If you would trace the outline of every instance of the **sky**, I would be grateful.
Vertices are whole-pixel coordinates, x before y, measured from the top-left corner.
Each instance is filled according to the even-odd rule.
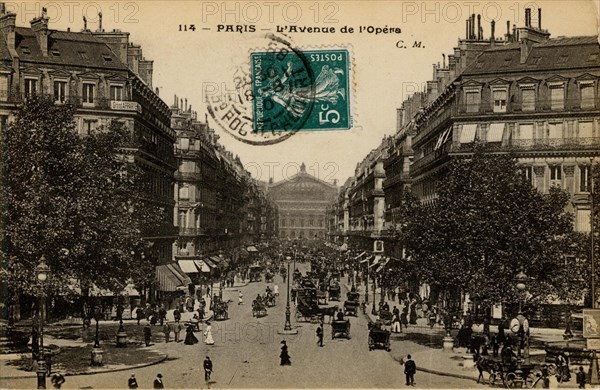
[[[17,25],[28,26],[30,20],[41,13],[41,7],[47,8],[51,29],[79,31],[83,28],[83,15],[88,20],[88,29],[97,30],[99,21],[98,12],[102,13],[103,28],[108,31],[115,29],[130,32],[130,42],[141,44],[145,58],[154,60],[153,85],[159,88],[161,98],[169,105],[173,104],[173,95],[185,98],[202,119],[207,113],[207,101],[235,91],[235,77],[241,70],[249,70],[250,52],[263,50],[270,45],[265,33],[290,26],[335,28],[335,32],[320,33],[294,32],[287,34],[296,50],[325,50],[329,48],[346,48],[351,54],[352,68],[350,73],[351,91],[346,91],[351,103],[352,128],[348,130],[299,132],[285,140],[271,145],[251,145],[234,138],[209,116],[209,123],[220,136],[219,142],[239,157],[246,168],[255,178],[267,181],[271,176],[276,181],[293,176],[303,162],[309,173],[329,182],[335,179],[341,184],[352,175],[357,164],[388,135],[396,131],[396,110],[411,93],[421,90],[432,76],[434,63],[442,63],[442,54],[451,54],[459,39],[465,36],[465,21],[471,13],[481,14],[484,39],[490,37],[490,20],[496,20],[496,38],[506,33],[506,21],[524,26],[524,8],[532,8],[533,25],[537,27],[537,9],[542,8],[542,28],[551,32],[551,37],[564,36],[598,35],[598,0],[478,1],[271,1],[112,1],[89,2],[67,1],[5,2],[7,10],[17,13]],[[355,29],[353,33],[341,31],[343,27]],[[412,47],[415,42],[420,42],[420,47]],[[366,30],[370,26],[378,32]]]

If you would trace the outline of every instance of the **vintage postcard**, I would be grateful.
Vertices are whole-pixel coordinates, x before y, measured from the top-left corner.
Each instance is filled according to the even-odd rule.
[[[396,1],[306,0],[207,1],[199,0],[0,1],[0,110],[2,141],[2,296],[0,388],[395,388],[593,388],[600,385],[597,276],[599,208],[600,160],[600,2],[596,0],[400,0]]]

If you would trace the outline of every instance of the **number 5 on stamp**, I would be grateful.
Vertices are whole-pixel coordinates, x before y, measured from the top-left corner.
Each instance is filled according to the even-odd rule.
[[[255,52],[251,54],[253,105],[253,126],[255,132],[270,132],[330,130],[343,130],[350,129],[352,125],[351,106],[351,83],[350,76],[351,72],[349,51],[342,49],[328,50],[281,50],[277,52]]]

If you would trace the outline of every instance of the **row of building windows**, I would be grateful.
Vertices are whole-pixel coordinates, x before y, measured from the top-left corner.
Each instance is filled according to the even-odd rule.
[[[98,83],[94,81],[83,81],[81,85],[81,101],[84,106],[94,106],[98,98]],[[55,103],[64,103],[68,100],[69,94],[69,84],[67,80],[59,80],[53,80],[53,95]],[[27,98],[40,93],[39,83],[40,85],[39,78],[25,78],[23,94],[25,98]],[[123,84],[114,84],[110,83],[108,93],[108,99],[112,101],[123,101],[125,96],[125,89]],[[7,88],[8,86],[6,77],[2,77],[3,80],[0,88]]]
[[[280,237],[283,238],[306,238],[310,239],[315,238],[324,238],[326,234],[322,231],[316,231],[318,232],[310,231],[301,231],[303,230],[297,231],[293,230],[291,231],[287,231],[283,230],[285,231],[280,231]]]
[[[566,89],[564,81],[555,83],[549,83],[549,106],[551,110],[564,110],[565,106]],[[536,101],[540,101],[537,96],[537,90],[534,84],[520,86],[520,107],[521,111],[536,111]],[[491,102],[493,105],[493,112],[500,113],[507,112],[507,109],[509,100],[508,96],[509,90],[507,85],[502,87],[491,87]],[[595,98],[595,84],[591,81],[589,82],[579,82],[579,97],[580,107],[586,109],[592,109],[596,107]],[[480,112],[482,99],[481,98],[481,91],[479,88],[465,87],[465,108],[467,113],[476,113]]]
[[[289,219],[289,220],[284,218],[280,220],[280,227],[324,227],[324,219],[298,219],[300,220],[293,219]]]

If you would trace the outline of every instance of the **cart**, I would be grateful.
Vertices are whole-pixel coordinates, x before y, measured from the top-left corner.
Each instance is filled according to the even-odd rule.
[[[331,322],[331,328],[332,330],[331,335],[332,339],[338,338],[343,338],[350,339],[350,329],[351,325],[349,320],[344,320],[340,321],[336,320]]]
[[[390,346],[390,332],[386,330],[379,329],[374,327],[372,327],[369,332],[368,341],[369,351],[376,349],[384,349],[389,352],[391,351]]]

